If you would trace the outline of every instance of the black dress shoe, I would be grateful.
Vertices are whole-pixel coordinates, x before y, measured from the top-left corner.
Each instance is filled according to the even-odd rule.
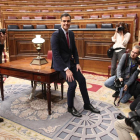
[[[82,116],[73,106],[72,108],[68,108],[68,112],[69,112],[74,116],[78,117],[82,117]]]
[[[119,91],[116,91],[112,96],[112,97],[116,97],[119,96]]]
[[[0,118],[0,122],[3,122],[4,121],[3,118]]]
[[[126,118],[125,117],[125,116],[120,113],[117,115],[117,119],[121,120]]]
[[[84,105],[84,109],[86,110],[90,110],[92,112],[100,114],[100,111],[92,106],[91,104],[87,105]]]

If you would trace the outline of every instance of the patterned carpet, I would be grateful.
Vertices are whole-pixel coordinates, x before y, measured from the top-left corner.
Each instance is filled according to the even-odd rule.
[[[104,82],[107,78],[106,76],[102,76],[91,73],[84,73],[87,82],[87,86],[92,104],[96,107],[101,110],[101,115],[95,114],[90,112],[83,109],[83,103],[78,86],[76,90],[75,104],[76,108],[83,114],[83,118],[77,118],[70,115],[67,111],[66,95],[67,87],[66,82],[64,85],[64,99],[60,101],[60,85],[56,92],[52,83],[51,87],[52,91],[52,114],[50,117],[47,112],[47,102],[42,99],[41,89],[41,85],[37,85],[36,96],[31,102],[28,99],[31,89],[31,85],[30,81],[20,79],[11,77],[7,78],[4,84],[5,86],[4,90],[5,94],[5,102],[0,101],[0,112],[1,116],[5,118],[3,123],[1,123],[0,128],[0,140],[6,139],[13,140],[49,140],[47,139],[60,140],[64,139],[67,140],[94,140],[98,139],[105,140],[118,140],[116,132],[113,127],[113,124],[118,113],[122,112],[125,114],[130,111],[129,108],[129,103],[125,104],[121,104],[118,108],[114,107],[112,95],[113,91],[104,87]]]

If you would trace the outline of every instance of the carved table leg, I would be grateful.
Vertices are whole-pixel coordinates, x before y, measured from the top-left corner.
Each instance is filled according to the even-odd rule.
[[[48,106],[48,112],[50,116],[51,114],[51,93],[50,86],[51,88],[50,84],[47,84],[47,93],[46,91],[47,96]]]

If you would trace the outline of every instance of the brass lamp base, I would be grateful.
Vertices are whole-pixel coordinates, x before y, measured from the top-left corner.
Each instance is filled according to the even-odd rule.
[[[34,58],[30,64],[33,65],[40,65],[47,64],[48,63],[46,59],[44,58]]]

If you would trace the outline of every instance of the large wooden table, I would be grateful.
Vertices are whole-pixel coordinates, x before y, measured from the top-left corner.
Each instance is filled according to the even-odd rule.
[[[47,90],[46,94],[48,103],[48,112],[50,116],[51,114],[51,96],[50,83],[54,82],[54,81],[58,80],[60,74],[53,69],[51,69],[51,62],[49,59],[47,64],[39,66],[37,65],[30,65],[32,58],[23,58],[25,59],[21,59],[6,63],[0,64],[0,77],[1,95],[3,102],[4,100],[3,82],[3,75],[6,75],[15,77],[23,79],[25,79],[33,81],[38,81],[44,83],[42,84],[47,84]]]

